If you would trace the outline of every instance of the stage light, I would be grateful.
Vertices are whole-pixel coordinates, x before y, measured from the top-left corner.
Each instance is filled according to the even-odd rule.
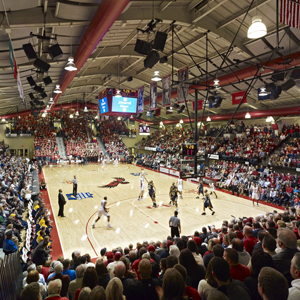
[[[261,38],[267,34],[267,29],[265,25],[262,21],[262,17],[260,16],[254,16],[252,19],[252,23],[248,30],[247,35],[248,38],[253,39]]]

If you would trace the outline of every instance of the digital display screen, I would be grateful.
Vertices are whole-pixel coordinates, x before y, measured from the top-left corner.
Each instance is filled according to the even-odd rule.
[[[137,98],[127,97],[117,97],[113,96],[112,99],[112,112],[127,113],[134,113],[135,115],[137,108]]]
[[[142,135],[150,135],[150,126],[143,125],[139,125],[139,134]]]
[[[100,112],[101,114],[109,112],[108,111],[108,106],[107,97],[105,97],[99,100]]]

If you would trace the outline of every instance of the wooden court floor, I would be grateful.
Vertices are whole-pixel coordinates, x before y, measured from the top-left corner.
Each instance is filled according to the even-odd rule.
[[[59,167],[47,167],[43,169],[50,200],[55,217],[63,251],[65,257],[71,257],[71,253],[76,249],[80,249],[82,254],[88,253],[93,257],[98,256],[101,248],[111,249],[118,246],[125,247],[131,243],[135,246],[137,242],[166,239],[170,232],[168,225],[169,218],[173,215],[175,208],[168,206],[169,200],[169,189],[172,183],[178,181],[174,177],[145,169],[146,179],[153,180],[156,188],[156,197],[159,208],[152,208],[152,203],[149,196],[145,194],[144,201],[138,202],[139,186],[139,179],[138,174],[142,169],[133,165],[112,165],[90,164],[81,166],[70,165]],[[183,199],[179,201],[179,217],[181,221],[182,235],[191,235],[196,230],[200,231],[203,226],[211,225],[220,226],[223,220],[230,220],[232,215],[237,217],[250,216],[254,217],[261,213],[274,210],[270,206],[263,205],[253,207],[251,201],[217,191],[218,198],[211,196],[212,203],[216,212],[213,217],[208,209],[205,216],[201,216],[203,204],[202,198],[196,200],[196,184],[189,182],[184,182],[183,189]],[[99,206],[104,196],[108,197],[108,205],[112,228],[108,229],[106,217],[102,217],[96,224],[96,228],[92,230],[91,225],[96,217]],[[65,206],[65,218],[58,217],[58,189],[62,189],[67,202]],[[75,174],[78,181],[78,191],[80,199],[72,200],[72,179]],[[122,182],[116,184],[116,177],[124,178]],[[102,187],[110,184],[116,187]]]

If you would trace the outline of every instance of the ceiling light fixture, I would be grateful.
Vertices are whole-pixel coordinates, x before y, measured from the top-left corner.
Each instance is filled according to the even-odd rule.
[[[85,106],[83,111],[86,112],[88,112],[88,110],[87,106]]]
[[[217,79],[215,79],[214,82],[214,88],[216,89],[220,89],[221,88],[219,84],[219,80]]]
[[[71,114],[70,113],[69,118],[73,118],[73,114]]]
[[[50,104],[54,103],[52,96],[51,98],[50,96],[49,103]]]
[[[159,75],[159,71],[154,71],[154,75],[152,79],[151,80],[156,82],[161,81],[161,79]]]
[[[116,92],[115,97],[119,97],[118,98],[122,97],[121,92],[120,90],[116,90]]]
[[[266,88],[264,87],[265,88],[261,88],[260,91],[259,96],[266,96],[269,94],[266,92]]]
[[[5,122],[5,118],[1,118],[3,119],[0,121]]]
[[[46,117],[46,116],[47,115],[45,111],[42,115],[43,118]]]
[[[247,112],[245,116],[245,119],[251,119],[251,116],[249,112]]]
[[[120,121],[121,119],[121,117],[119,117],[116,119]]]
[[[210,116],[208,116],[206,120],[208,122],[212,121],[211,120]]]
[[[61,91],[60,86],[61,85],[58,85],[60,84],[56,85],[56,87],[54,91],[54,93],[58,94],[63,92]]]
[[[184,123],[182,119],[181,118],[180,122],[182,125]]]
[[[76,71],[77,69],[76,65],[75,65],[73,56],[72,55],[72,44],[73,40],[72,35],[72,26],[73,28],[72,23],[70,27],[71,29],[71,38],[70,51],[71,55],[68,59],[68,61],[65,67],[65,70],[70,71]]]
[[[76,71],[77,69],[77,68],[74,62],[74,59],[71,55],[68,59],[68,61],[65,67],[65,70],[70,71]]]
[[[79,114],[78,109],[75,114],[75,116],[79,116]]]
[[[257,15],[252,18],[252,23],[248,30],[247,35],[248,38],[253,39],[261,38],[267,34],[267,30],[266,26],[262,21],[262,17]]]

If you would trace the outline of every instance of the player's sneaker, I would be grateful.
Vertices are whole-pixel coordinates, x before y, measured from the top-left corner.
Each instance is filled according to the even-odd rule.
[[[197,196],[196,199],[199,199],[199,196]]]
[[[212,214],[213,216],[215,213],[215,211],[213,211]]]
[[[206,213],[204,212],[200,215],[206,215]]]
[[[143,197],[141,197],[141,201],[143,201]]]
[[[140,201],[140,197],[138,197],[138,201]]]
[[[258,202],[257,205],[258,206],[259,206]]]
[[[170,206],[172,202],[170,200],[169,204]]]
[[[92,225],[92,229],[96,228],[95,227],[95,225]]]
[[[109,224],[106,226],[109,228],[114,228]]]

